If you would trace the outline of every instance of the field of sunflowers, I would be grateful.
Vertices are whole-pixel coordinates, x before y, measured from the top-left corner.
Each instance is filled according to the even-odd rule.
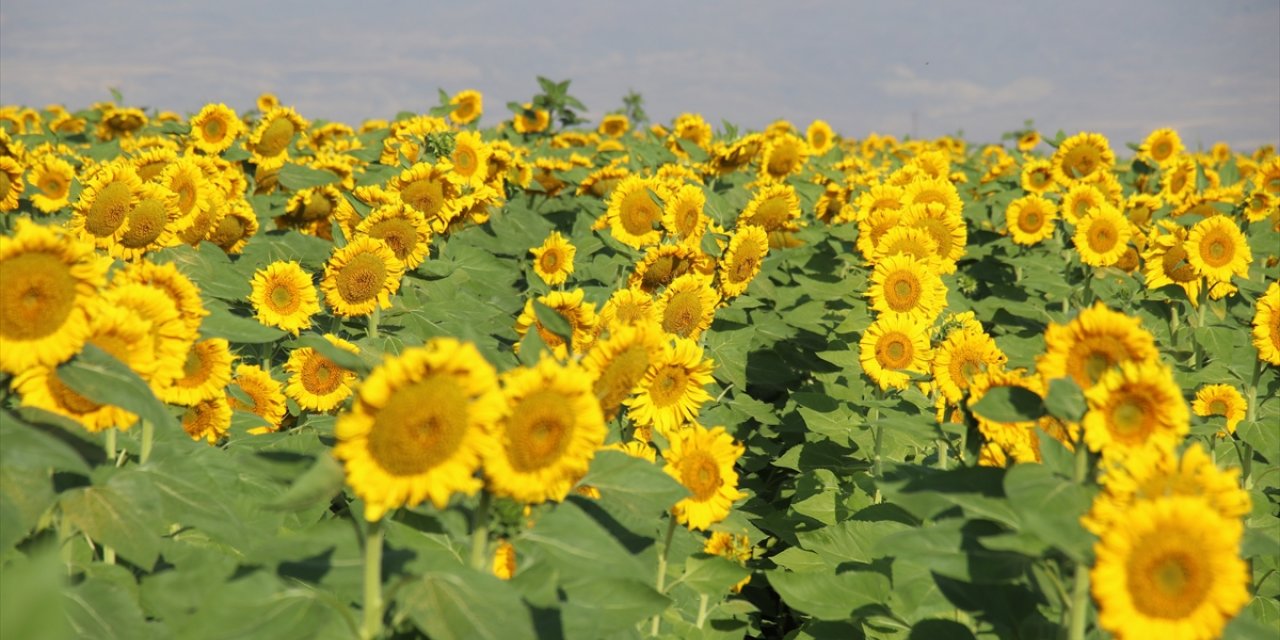
[[[566,83],[541,79],[535,97],[494,109],[478,91],[442,92],[436,106],[358,125],[309,120],[268,93],[242,113],[217,102],[187,116],[105,102],[85,108],[0,106],[0,636],[7,638],[629,638],[1126,639],[1275,638],[1280,612],[1280,163],[1274,147],[1189,149],[1170,128],[1128,145],[1091,132],[1042,136],[1030,123],[999,141],[918,140],[778,122],[756,132],[690,115],[649,123],[637,94],[594,122]]]

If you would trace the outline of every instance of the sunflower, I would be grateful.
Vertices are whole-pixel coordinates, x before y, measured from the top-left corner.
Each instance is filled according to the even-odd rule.
[[[902,206],[909,209],[914,205],[941,205],[941,211],[935,207],[930,207],[931,215],[942,218],[946,217],[962,220],[963,204],[958,191],[954,184],[945,177],[931,177],[918,175],[905,184],[902,193]]]
[[[113,285],[134,282],[155,286],[166,294],[175,305],[190,335],[196,334],[199,330],[203,319],[209,312],[204,308],[198,287],[172,263],[158,265],[144,260],[129,264],[113,275]]]
[[[1133,451],[1149,446],[1172,448],[1189,430],[1189,415],[1179,387],[1173,380],[1171,371],[1158,361],[1126,362],[1106,372],[1096,384],[1085,392],[1089,408],[1082,422],[1085,441],[1092,451],[1101,452],[1106,459],[1122,458]]]
[[[943,275],[955,272],[957,261],[964,256],[968,234],[964,219],[958,214],[949,214],[943,204],[936,202],[910,204],[902,213],[901,224],[922,229],[929,233],[937,245],[937,257],[934,266],[939,275]]]
[[[297,403],[299,407],[307,411],[326,412],[337,408],[352,394],[357,378],[356,372],[341,367],[327,357],[307,346],[292,350],[283,368],[290,374],[285,389],[286,395]],[[357,355],[360,351],[355,345],[332,334],[325,334],[324,338],[334,347]]]
[[[513,127],[517,133],[526,134],[542,133],[550,126],[550,114],[547,110],[533,107],[531,103],[520,104],[520,110],[513,115]]]
[[[647,323],[658,323],[658,317],[655,312],[653,297],[642,290],[634,288],[620,288],[613,293],[601,309],[599,316],[598,326],[611,332],[625,326],[632,326]]]
[[[709,275],[714,272],[714,262],[697,247],[684,244],[666,244],[652,247],[646,250],[645,256],[637,263],[632,274],[628,277],[627,286],[651,294],[662,288],[669,286],[675,279],[690,273]]]
[[[670,447],[664,454],[665,464],[664,471],[682,484],[692,494],[675,504],[671,512],[680,524],[685,524],[691,529],[704,530],[727,517],[735,501],[747,496],[737,489],[738,475],[733,467],[744,452],[744,446],[738,443],[720,425],[708,431],[700,425],[695,424],[671,437]]]
[[[1138,150],[1139,157],[1153,161],[1158,166],[1183,152],[1184,147],[1179,135],[1175,130],[1168,128],[1160,128],[1151,132],[1140,146]]]
[[[188,330],[174,301],[159,287],[150,284],[122,281],[113,283],[102,293],[101,300],[108,306],[131,311],[137,319],[145,325],[150,334],[149,346],[153,351],[146,359],[153,363],[149,372],[138,372],[154,389],[164,388],[182,375],[184,362],[191,346],[198,336]]]
[[[1255,314],[1252,321],[1252,343],[1258,350],[1260,360],[1280,367],[1280,283],[1272,282],[1268,287],[1263,295],[1259,297],[1257,301]]]
[[[1174,205],[1180,205],[1196,192],[1196,179],[1198,170],[1194,159],[1186,155],[1178,155],[1162,167],[1160,195],[1165,202]]]
[[[871,307],[880,313],[910,316],[915,322],[930,326],[946,304],[946,286],[927,262],[919,261],[908,255],[894,255],[886,258],[875,265],[871,278],[871,283],[866,295],[871,299]]]
[[[539,296],[536,300],[549,307],[560,315],[570,324],[571,332],[572,349],[574,353],[583,353],[588,349],[596,334],[597,318],[594,304],[584,301],[585,292],[580,288],[569,292],[554,291],[544,296]],[[544,344],[558,357],[563,358],[568,354],[568,347],[563,339],[549,331],[538,320],[534,308],[534,300],[527,300],[525,306],[517,320],[516,329],[517,335],[522,339],[530,327],[535,327]]]
[[[544,241],[541,246],[531,249],[534,256],[534,272],[547,284],[553,286],[563,284],[574,269],[573,261],[576,253],[576,247],[571,243],[565,240],[559,232],[553,231]]]
[[[759,174],[762,182],[771,183],[779,183],[788,176],[799,172],[803,169],[809,153],[808,144],[802,139],[790,133],[771,138],[765,143]]]
[[[35,188],[35,192],[31,197],[31,203],[43,213],[54,213],[68,206],[71,188],[76,176],[75,168],[64,159],[54,156],[45,156],[33,164],[27,178],[28,182]],[[0,177],[0,191],[3,191],[3,183],[8,177],[6,173],[4,177]]]
[[[806,130],[806,138],[810,151],[814,155],[821,156],[834,147],[836,142],[833,130],[828,123],[822,120],[814,120]]]
[[[927,373],[932,356],[929,341],[928,326],[915,320],[910,315],[886,314],[876,319],[863,335],[860,341],[860,360],[864,371],[882,390],[892,388],[905,390],[910,380],[910,372]]]
[[[1029,159],[1023,165],[1020,176],[1020,183],[1023,189],[1033,195],[1043,195],[1048,192],[1055,190],[1057,186],[1055,182],[1052,163],[1044,159]]]
[[[453,108],[449,115],[450,120],[457,124],[462,125],[470,124],[480,118],[483,112],[483,95],[477,90],[463,90],[451,97],[449,101]]]
[[[738,218],[737,226],[755,225],[762,228],[769,234],[778,231],[795,231],[799,229],[799,220],[801,213],[798,196],[792,186],[785,184],[772,184],[763,187],[755,193]]]
[[[662,356],[664,333],[655,323],[647,322],[634,325],[622,325],[612,328],[607,338],[596,341],[582,359],[582,363],[593,382],[592,388],[606,419],[613,419],[623,402],[629,398],[649,369]]]
[[[254,308],[256,317],[262,324],[279,328],[295,335],[311,325],[311,317],[322,310],[311,277],[296,261],[276,261],[255,272],[251,282],[250,302]]]
[[[632,175],[623,179],[609,196],[608,207],[606,215],[613,237],[624,244],[638,249],[651,244],[656,244],[661,238],[661,234],[654,226],[662,220],[662,207],[657,201],[653,191],[658,185],[654,180]]]
[[[576,363],[561,364],[550,358],[541,358],[535,367],[513,369],[502,376],[503,390],[507,409],[495,430],[498,446],[490,450],[484,464],[488,488],[494,495],[509,497],[519,502],[530,504],[563,500],[571,488],[586,473],[589,463],[603,443],[607,432],[600,405],[593,392],[591,377]]]
[[[256,99],[255,105],[258,111],[265,113],[279,106],[280,106],[280,100],[275,94],[268,92],[263,92]]]
[[[120,138],[128,138],[147,124],[147,117],[141,109],[130,107],[119,107],[112,105],[103,110],[102,117],[94,134],[101,140],[108,141]]]
[[[1108,204],[1102,204],[1080,219],[1073,236],[1073,242],[1084,264],[1097,267],[1114,266],[1125,252],[1132,234],[1132,227],[1126,218],[1114,207]]]
[[[107,263],[97,258],[91,244],[78,240],[56,228],[41,226],[20,218],[13,236],[0,235],[0,340],[0,370],[14,374],[38,365],[53,366],[68,359],[80,350],[89,334],[88,307],[106,281]]]
[[[453,493],[474,494],[482,485],[474,475],[495,444],[492,433],[505,408],[496,373],[473,345],[450,338],[433,338],[423,346],[406,348],[399,356],[389,357],[365,379],[350,410],[340,414],[335,429],[334,456],[344,463],[347,482],[365,503],[365,519],[377,521],[390,509],[416,505],[429,498],[437,508],[444,509]]]
[[[234,110],[224,104],[219,103],[215,104],[211,103],[204,106],[197,115],[189,120],[192,141],[196,149],[207,154],[220,154],[228,149],[243,132],[244,126]]]
[[[992,338],[979,327],[962,327],[951,330],[934,352],[932,363],[932,373],[939,389],[948,402],[960,403],[975,376],[991,369],[1003,367],[1008,359]]]
[[[190,406],[202,401],[223,397],[223,390],[230,381],[232,372],[231,366],[233,358],[227,340],[220,338],[210,338],[193,344],[189,347],[180,375],[168,385],[160,389],[157,396],[167,403]]]
[[[488,164],[491,152],[488,146],[482,141],[479,133],[468,131],[457,134],[454,138],[455,145],[450,157],[450,162],[452,170],[447,176],[450,181],[460,186],[467,186],[478,187],[484,184],[488,176]]]
[[[1040,144],[1042,139],[1040,133],[1035,130],[1029,130],[1020,134],[1017,138],[1016,145],[1019,151],[1026,153],[1030,151]]]
[[[1126,513],[1123,525],[1110,527],[1094,546],[1096,561],[1090,573],[1091,590],[1098,605],[1098,624],[1121,640],[1156,637],[1183,640],[1219,638],[1227,622],[1249,601],[1247,565],[1238,557],[1242,528],[1238,519],[1223,518],[1195,497],[1175,496],[1137,503]]]
[[[627,133],[630,128],[630,122],[628,117],[624,114],[609,114],[604,116],[598,126],[597,131],[600,135],[615,138],[620,138]]]
[[[674,336],[696,340],[707,330],[714,319],[715,310],[720,301],[720,297],[713,285],[711,277],[697,273],[690,273],[674,279],[671,284],[655,301],[655,312],[664,331]]]
[[[1253,177],[1254,183],[1257,189],[1265,191],[1274,197],[1280,195],[1280,156],[1273,156],[1257,169]]]
[[[699,246],[709,219],[704,213],[706,198],[702,188],[697,185],[687,184],[679,187],[667,201],[662,216],[661,223],[668,235],[679,243],[694,247]]]
[[[1158,195],[1135,193],[1125,201],[1125,214],[1131,223],[1140,229],[1146,230],[1151,228],[1155,213],[1163,206],[1163,202]]]
[[[672,342],[664,346],[660,355],[651,364],[635,394],[623,403],[629,408],[628,415],[643,434],[654,428],[668,438],[686,424],[695,420],[701,408],[711,397],[704,387],[712,382],[713,360],[704,359],[704,351],[695,341],[675,337]]]
[[[1063,185],[1070,185],[1086,181],[1099,172],[1109,172],[1114,166],[1116,159],[1105,137],[1097,133],[1081,132],[1064,140],[1058,147],[1052,158],[1055,176],[1058,182]]]
[[[1111,310],[1099,301],[1092,307],[1082,311],[1066,325],[1051,323],[1045,333],[1046,351],[1037,361],[1037,370],[1046,381],[1062,377],[1071,377],[1083,390],[1092,387],[1110,369],[1122,363],[1156,361],[1159,356],[1152,335],[1142,327],[1140,319]]]
[[[1225,384],[1209,384],[1201,387],[1197,392],[1192,405],[1193,412],[1199,417],[1220,416],[1225,416],[1225,431],[1220,432],[1220,435],[1234,434],[1237,426],[1246,416],[1247,405],[1243,396],[1235,387]]]
[[[422,213],[398,202],[381,205],[357,224],[352,236],[363,235],[380,240],[388,246],[406,270],[414,270],[428,257],[432,235],[431,229]]]
[[[1032,246],[1041,242],[1053,234],[1057,217],[1057,209],[1053,202],[1038,195],[1028,195],[1012,201],[1006,210],[1006,229],[1011,235],[1014,243],[1025,246]]]
[[[1176,223],[1168,220],[1161,220],[1157,229],[1169,232],[1161,233],[1153,231],[1143,252],[1143,274],[1147,288],[1152,290],[1175,284],[1182,288],[1193,305],[1198,306],[1203,279],[1190,262],[1186,244],[1187,230]]]
[[[847,221],[851,214],[849,200],[852,190],[850,186],[831,181],[826,184],[822,194],[818,198],[814,206],[814,215],[820,220],[829,224],[841,221]]]
[[[0,212],[9,212],[17,209],[24,187],[23,175],[25,171],[24,166],[14,159],[6,156],[0,156]]]
[[[342,248],[335,251],[327,263],[321,285],[327,303],[335,315],[351,317],[370,315],[376,308],[390,308],[390,296],[398,291],[405,268],[386,244],[369,237],[358,237]]]
[[[755,225],[745,225],[738,228],[730,239],[725,253],[719,264],[719,285],[721,294],[727,299],[736,297],[745,292],[749,284],[758,275],[769,248],[768,236],[763,228]]]
[[[1190,231],[1187,243],[1188,260],[1198,273],[1214,281],[1229,282],[1233,274],[1242,278],[1248,278],[1248,271],[1252,256],[1247,240],[1235,222],[1227,216],[1215,215],[1204,219],[1195,224]]]
[[[880,236],[872,261],[873,265],[895,255],[906,255],[918,261],[933,264],[937,261],[937,245],[931,234],[922,228],[900,226],[892,228]]]
[[[236,368],[231,385],[238,388],[242,395],[247,397],[251,402],[245,402],[235,395],[228,393],[227,398],[232,409],[246,411],[256,415],[268,424],[251,429],[250,433],[259,434],[278,430],[286,412],[286,401],[282,385],[272,377],[268,371],[258,365],[242,364]]]
[[[856,246],[860,253],[870,262],[875,260],[880,241],[893,229],[898,228],[901,221],[902,211],[898,209],[880,209],[858,221],[858,230]],[[930,233],[930,238],[936,250],[937,242]]]
[[[179,231],[192,227],[197,227],[199,219],[209,208],[209,198],[217,188],[208,182],[198,164],[192,158],[179,158],[165,167],[157,179],[159,183],[177,195],[177,206],[181,217],[178,227]]]
[[[148,253],[177,243],[175,228],[180,215],[177,205],[177,195],[164,187],[154,183],[144,183],[139,190],[137,202],[128,213],[122,226],[123,233],[117,242],[108,245],[108,254],[127,262],[137,261]]]
[[[853,219],[860,224],[869,219],[875,214],[882,211],[899,211],[902,207],[902,199],[903,191],[901,187],[895,185],[883,183],[877,183],[870,186],[868,190],[861,193],[853,204],[854,215]]]
[[[181,426],[193,441],[204,440],[210,445],[215,444],[228,432],[232,418],[233,409],[227,399],[222,396],[199,401],[188,407],[181,418]]]
[[[86,240],[92,241],[97,247],[104,250],[120,240],[127,230],[125,223],[130,213],[137,206],[143,183],[131,165],[123,161],[116,161],[99,168],[88,181],[74,206],[73,215],[67,226],[73,233]]]
[[[252,152],[254,162],[259,163],[263,160],[270,160],[288,156],[290,148],[298,138],[300,134],[304,135],[310,123],[289,107],[276,106],[266,111],[246,142],[246,148]]]
[[[594,171],[581,180],[576,190],[576,195],[590,195],[604,199],[608,198],[621,181],[632,173],[623,166],[606,166]]]

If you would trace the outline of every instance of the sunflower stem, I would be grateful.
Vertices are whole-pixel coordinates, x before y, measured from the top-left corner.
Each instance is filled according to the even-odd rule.
[[[114,460],[116,456],[117,444],[117,431],[114,427],[106,431],[104,448],[108,460]]]
[[[152,450],[154,438],[154,424],[149,420],[141,420],[142,437],[139,464],[145,464],[149,459]]]
[[[937,464],[937,468],[944,471],[947,469],[948,461],[948,441],[944,438],[937,439],[937,453],[938,457]]]
[[[105,564],[112,565],[116,564],[116,554],[113,548],[103,544],[103,561]]]
[[[367,330],[369,338],[378,338],[379,336],[378,326],[380,317],[380,307],[375,307],[373,311],[367,316],[368,326]]]
[[[709,597],[706,593],[700,595],[700,601],[696,624],[697,628],[702,629],[704,625],[707,613]]]
[[[656,591],[662,595],[665,591],[665,583],[667,568],[667,559],[676,526],[676,518],[672,516],[668,518],[668,526],[664,538],[662,547],[659,551],[658,560],[658,566],[656,580]],[[660,615],[654,615],[651,622],[650,636],[657,636],[660,626]]]
[[[1081,563],[1076,565],[1068,630],[1068,640],[1084,640],[1089,600],[1089,574],[1088,567]]]
[[[475,570],[484,571],[487,559],[489,524],[489,515],[491,500],[491,494],[482,490],[479,503],[473,515],[473,519],[470,564]]]
[[[874,432],[872,470],[873,480],[876,486],[873,498],[873,504],[880,504],[883,498],[879,483],[882,472],[882,458],[881,454],[883,429],[879,420],[879,402],[884,395],[879,391],[875,391],[874,396],[876,403],[871,409],[870,418],[873,423]]]
[[[382,551],[384,532],[381,519],[368,523],[367,533],[365,541],[363,611],[363,624],[360,635],[363,640],[371,640],[382,635],[383,608],[381,578]]]

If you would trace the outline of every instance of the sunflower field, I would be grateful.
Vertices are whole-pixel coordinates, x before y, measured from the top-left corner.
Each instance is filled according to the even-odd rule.
[[[356,126],[309,120],[268,93],[244,113],[215,102],[187,116],[105,102],[80,110],[0,106],[0,636],[7,638],[566,638],[1186,639],[1275,638],[1280,621],[1280,160],[1273,147],[1189,149],[1170,128],[1128,145],[1089,131],[1043,137],[1029,124],[994,142],[839,135],[823,121],[748,131],[690,114],[650,123],[637,94],[594,122],[565,83],[540,78],[538,94],[495,110],[478,91],[441,92],[438,106]]]

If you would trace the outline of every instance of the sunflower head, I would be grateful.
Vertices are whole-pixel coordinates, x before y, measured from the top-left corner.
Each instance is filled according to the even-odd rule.
[[[327,263],[321,285],[327,303],[337,316],[362,316],[370,314],[377,308],[389,308],[390,298],[399,288],[405,267],[386,244],[368,237],[358,237],[344,247],[337,250]]]
[[[546,284],[554,286],[565,282],[574,269],[573,260],[577,249],[559,233],[553,231],[544,241],[542,245],[531,250],[534,256],[534,271]]]
[[[910,381],[910,372],[925,373],[932,358],[928,334],[928,326],[914,319],[910,315],[896,314],[885,314],[878,318],[863,335],[860,341],[860,359],[864,372],[882,389],[894,388],[905,389]]]
[[[1202,275],[1214,281],[1229,282],[1233,275],[1243,278],[1247,278],[1252,255],[1249,245],[1242,231],[1231,218],[1221,215],[1213,215],[1196,223],[1189,232],[1187,247],[1189,263]]]
[[[763,262],[769,251],[769,241],[766,231],[761,227],[754,225],[739,226],[730,239],[728,247],[719,265],[718,280],[721,294],[726,298],[734,298],[745,292],[749,284],[760,272]]]
[[[625,178],[620,182],[610,195],[606,215],[612,235],[620,242],[634,248],[638,248],[657,243],[662,235],[655,227],[662,219],[663,208],[653,191],[659,186],[654,180],[632,175]]]
[[[208,154],[219,154],[228,149],[243,132],[245,126],[232,108],[220,103],[205,105],[199,113],[190,120],[192,142],[197,149]]]
[[[1016,244],[1027,246],[1035,245],[1049,237],[1053,234],[1057,217],[1057,209],[1052,201],[1037,195],[1028,195],[1011,202],[1006,211],[1006,229]]]
[[[1126,362],[1104,374],[1097,384],[1086,391],[1089,409],[1083,420],[1084,438],[1090,449],[1101,453],[1107,459],[1120,458],[1148,446],[1170,449],[1189,431],[1189,415],[1180,390],[1167,366],[1155,361],[1142,362]]]
[[[311,276],[295,261],[281,261],[272,263],[255,272],[251,284],[250,301],[260,322],[266,325],[279,328],[296,335],[302,330],[310,326],[312,316],[321,311]]]
[[[727,517],[735,501],[747,496],[737,489],[738,475],[733,467],[744,451],[744,447],[738,443],[720,426],[710,430],[695,424],[674,435],[664,456],[666,463],[664,470],[688,489],[690,495],[677,503],[672,510],[678,522],[696,530],[704,530]]]
[[[454,106],[449,115],[450,120],[460,125],[470,124],[480,118],[483,112],[483,95],[477,90],[463,90],[451,97],[449,103]]]
[[[307,347],[302,347],[291,352],[284,368],[290,375],[284,392],[297,403],[300,408],[310,411],[327,412],[339,407],[352,393],[356,377],[356,373],[337,364],[332,360],[314,349]],[[325,339],[336,348],[357,355],[360,351],[355,345],[332,334],[325,334]]]

